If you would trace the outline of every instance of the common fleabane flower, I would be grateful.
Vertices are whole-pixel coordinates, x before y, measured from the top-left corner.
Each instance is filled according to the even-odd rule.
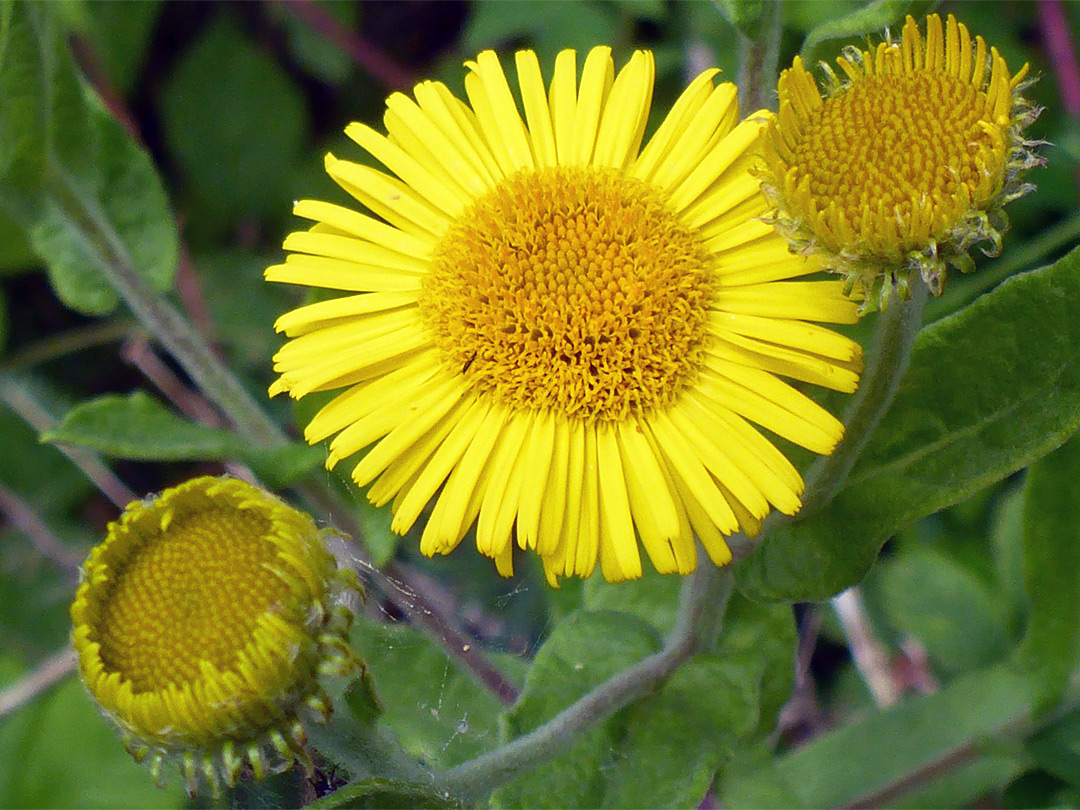
[[[718,566],[732,559],[724,536],[741,527],[752,534],[772,507],[790,514],[799,509],[802,477],[755,424],[818,453],[830,453],[843,432],[838,420],[781,377],[853,392],[861,362],[858,344],[815,323],[853,323],[858,309],[837,280],[792,280],[822,269],[817,260],[796,256],[763,218],[769,207],[749,167],[759,161],[768,112],[739,123],[735,87],[708,70],[693,81],[642,150],[654,79],[653,56],[639,50],[617,75],[607,47],[589,52],[579,82],[574,51],[560,53],[547,86],[534,52],[515,54],[521,97],[516,98],[493,51],[467,63],[467,105],[440,83],[426,82],[387,100],[386,136],[358,122],[345,131],[389,172],[327,155],[326,170],[371,214],[324,202],[301,200],[293,210],[316,225],[286,238],[287,259],[265,271],[269,280],[355,293],[298,308],[276,322],[290,340],[276,356],[274,394],[343,390],[313,418],[304,435],[312,444],[333,436],[327,466],[363,452],[351,475],[377,506],[393,501],[393,530],[404,534],[434,500],[420,543],[424,554],[450,553],[476,524],[476,546],[509,576],[514,545],[537,552],[552,585],[563,575],[589,576],[598,562],[610,582],[641,576],[640,542],[658,572],[686,574],[696,568],[695,534]]]
[[[973,270],[970,248],[981,243],[986,254],[997,256],[1008,221],[1002,207],[1033,188],[1022,180],[1023,173],[1042,162],[1022,133],[1039,112],[1021,95],[1029,65],[1012,74],[999,52],[977,36],[973,42],[967,28],[950,14],[944,27],[938,14],[928,16],[925,40],[915,20],[908,15],[899,42],[887,41],[866,52],[849,46],[837,60],[842,78],[823,63],[826,79],[823,93],[798,56],[779,79],[779,113],[769,126],[765,190],[776,209],[776,225],[801,250],[821,253],[828,266],[867,291],[867,307],[883,306],[894,285],[905,299],[912,279],[921,276],[934,294],[941,294],[947,267]]]
[[[189,792],[234,784],[245,769],[258,779],[300,760],[306,763],[304,723],[324,720],[332,708],[318,675],[349,673],[358,665],[346,643],[351,615],[340,599],[350,583],[326,550],[311,518],[258,488],[240,480],[201,477],[129,506],[88,558],[72,610],[74,645],[83,682],[105,716],[119,728],[126,747],[138,761],[148,761],[155,780],[161,783],[165,763],[178,763]]]

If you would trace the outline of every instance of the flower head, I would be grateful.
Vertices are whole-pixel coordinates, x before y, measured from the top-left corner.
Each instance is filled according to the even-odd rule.
[[[723,536],[740,528],[753,533],[773,506],[789,514],[799,509],[803,480],[788,460],[751,422],[819,453],[829,453],[842,435],[838,420],[779,376],[851,392],[861,364],[858,345],[812,322],[852,323],[857,309],[837,281],[791,281],[821,269],[817,261],[794,255],[762,216],[768,207],[750,167],[758,158],[768,113],[739,124],[734,85],[714,85],[715,69],[694,79],[644,148],[640,149],[650,111],[654,66],[652,54],[638,51],[617,74],[607,47],[589,52],[579,81],[574,51],[561,52],[547,86],[533,52],[516,53],[521,98],[516,98],[493,51],[467,63],[468,106],[435,81],[387,99],[386,136],[354,123],[346,133],[391,172],[327,156],[327,171],[372,214],[322,202],[300,201],[294,211],[316,225],[286,238],[287,260],[265,272],[269,280],[352,292],[281,316],[276,327],[291,339],[274,358],[280,377],[270,390],[299,396],[343,388],[310,422],[304,435],[313,443],[333,436],[327,466],[366,450],[351,475],[377,505],[393,502],[395,531],[405,533],[434,500],[420,543],[424,554],[450,553],[476,525],[476,544],[506,575],[512,571],[513,545],[539,553],[550,583],[565,575],[589,576],[598,560],[607,579],[617,581],[641,576],[640,543],[659,572],[685,574],[696,567],[695,534],[716,565],[732,559]]]
[[[1007,221],[1002,206],[1033,188],[1021,181],[1022,173],[1041,162],[1021,133],[1039,112],[1021,95],[1029,65],[1011,75],[1003,57],[978,36],[973,43],[966,27],[949,14],[944,29],[939,15],[928,16],[925,41],[914,18],[908,16],[899,42],[887,41],[866,52],[849,46],[837,61],[845,77],[840,78],[823,62],[826,79],[824,96],[798,56],[779,80],[780,113],[771,123],[764,189],[775,206],[777,226],[797,247],[821,253],[830,268],[866,290],[868,306],[883,305],[894,283],[906,299],[911,278],[920,274],[934,294],[940,294],[948,265],[971,271],[970,247],[981,242],[987,255],[998,255]]]
[[[120,728],[126,748],[140,761],[149,760],[156,781],[160,781],[163,762],[178,760],[190,793],[206,785],[216,794],[222,783],[233,785],[246,764],[257,778],[304,760],[304,720],[324,720],[332,708],[317,675],[349,672],[355,664],[345,640],[352,614],[335,602],[344,584],[311,519],[270,494],[240,480],[201,477],[129,506],[88,558],[72,610],[74,643],[84,684],[105,715]]]

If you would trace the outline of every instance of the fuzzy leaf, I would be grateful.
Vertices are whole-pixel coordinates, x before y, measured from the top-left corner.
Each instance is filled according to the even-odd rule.
[[[840,492],[829,505],[775,531],[758,551],[738,566],[737,580],[743,593],[758,601],[812,601],[826,598],[859,581],[872,564],[883,543],[902,526],[954,503],[1024,467],[1058,447],[1080,427],[1080,265],[1079,248],[1052,265],[1013,277],[957,314],[926,327],[916,341],[911,364],[892,405]]]
[[[1051,701],[1062,693],[1080,662],[1080,531],[1074,510],[1080,498],[1080,438],[1073,438],[1057,450],[1034,464],[1029,472],[1024,493],[1023,518],[1024,581],[1030,606],[1026,634],[1021,647],[1021,658],[1041,686],[1040,697]]]
[[[131,139],[79,79],[51,4],[8,3],[0,11],[0,97],[5,98],[0,120],[0,205],[28,234],[31,247],[46,263],[51,281],[62,302],[86,314],[103,315],[114,309],[119,299],[106,278],[109,268],[119,264],[131,267],[156,291],[170,289],[178,255],[178,238],[159,177],[148,154]]]
[[[322,452],[304,445],[286,444],[267,448],[252,445],[232,432],[195,423],[173,413],[144,392],[136,391],[128,396],[108,395],[82,403],[71,410],[54,429],[42,434],[43,441],[84,446],[111,457],[150,461],[210,460],[219,461],[240,460],[249,465],[268,486],[278,488],[307,474],[321,462]]]

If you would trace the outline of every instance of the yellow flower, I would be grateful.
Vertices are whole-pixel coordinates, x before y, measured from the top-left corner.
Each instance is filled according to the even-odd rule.
[[[848,283],[868,291],[868,306],[884,305],[894,284],[904,299],[914,275],[920,274],[935,295],[941,294],[947,265],[967,272],[975,267],[968,251],[979,242],[987,255],[998,255],[1007,221],[1002,206],[1034,188],[1021,180],[1022,173],[1041,162],[1021,132],[1039,113],[1021,94],[1029,65],[1011,75],[1004,59],[979,36],[973,43],[966,27],[949,14],[944,30],[939,15],[928,16],[925,42],[914,19],[908,16],[899,42],[883,42],[870,52],[848,47],[837,61],[845,77],[841,79],[823,62],[826,77],[824,97],[799,58],[779,78],[779,114],[771,124],[764,189],[777,209],[777,226],[798,248],[822,253],[830,268],[845,275]]]
[[[352,614],[337,602],[347,582],[324,547],[312,520],[270,494],[240,480],[201,477],[129,506],[88,558],[72,610],[74,643],[84,684],[106,717],[119,727],[126,747],[138,761],[149,760],[155,780],[160,783],[163,762],[179,761],[189,793],[207,787],[216,794],[222,783],[233,785],[246,765],[257,779],[299,760],[306,763],[304,721],[324,721],[332,707],[318,680],[319,673],[347,673],[356,665],[345,641]]]
[[[638,51],[616,75],[608,47],[589,52],[579,83],[574,51],[559,54],[548,86],[532,51],[515,54],[521,97],[516,99],[493,51],[467,63],[468,106],[435,81],[387,99],[386,136],[354,123],[345,132],[393,174],[327,155],[328,173],[375,216],[324,202],[300,201],[294,213],[317,224],[286,239],[287,260],[266,270],[268,280],[356,293],[304,306],[279,318],[277,329],[292,338],[274,358],[280,377],[270,390],[299,398],[318,391],[344,389],[312,419],[304,435],[313,444],[333,435],[327,467],[366,449],[351,475],[378,506],[393,501],[394,530],[404,534],[434,500],[420,543],[424,554],[450,553],[476,523],[476,545],[506,576],[512,572],[513,545],[537,551],[553,586],[561,575],[589,576],[598,561],[610,582],[641,576],[639,541],[659,572],[685,574],[696,568],[695,534],[718,566],[732,559],[723,536],[741,527],[753,533],[772,506],[788,514],[798,510],[803,483],[797,470],[751,422],[814,451],[829,454],[842,434],[839,421],[778,375],[843,391],[855,390],[861,359],[858,345],[812,322],[854,323],[857,305],[844,296],[841,282],[788,280],[820,270],[818,263],[795,255],[761,218],[768,206],[749,168],[759,157],[767,113],[740,124],[733,84],[714,85],[715,69],[695,79],[642,150],[653,86],[654,57]]]

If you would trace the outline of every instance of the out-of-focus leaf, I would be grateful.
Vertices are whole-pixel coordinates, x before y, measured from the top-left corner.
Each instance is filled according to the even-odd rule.
[[[1002,793],[1001,800],[1002,806],[1008,810],[1029,810],[1033,808],[1067,807],[1076,806],[1078,802],[1069,802],[1060,796],[1067,783],[1044,771],[1036,768],[1021,774],[1010,783]]]
[[[749,38],[756,38],[760,34],[762,21],[765,11],[765,5],[764,0],[713,0],[713,4],[728,22],[745,36]]]
[[[996,577],[1007,601],[1014,607],[1013,620],[1014,626],[1018,616],[1026,611],[1028,605],[1024,581],[1024,548],[1023,527],[1024,491],[1020,486],[1006,490],[996,503],[989,537]]]
[[[519,700],[501,719],[501,738],[505,742],[528,733],[550,719],[600,683],[659,649],[659,640],[654,628],[629,614],[577,612],[558,625],[537,653]],[[613,719],[596,725],[584,733],[568,752],[515,779],[497,790],[491,800],[496,807],[600,807],[607,789],[603,769],[611,749],[620,739],[619,723]]]
[[[395,810],[408,810],[413,807],[419,810],[441,810],[460,806],[425,785],[395,782],[379,778],[373,778],[354,781],[308,805],[312,810],[336,810],[341,807],[351,810],[378,809]]]
[[[286,4],[272,4],[266,7],[268,13],[278,18],[286,33],[290,54],[313,76],[332,84],[340,84],[349,77],[353,69],[353,59],[336,43],[314,28],[309,21],[300,18]],[[360,4],[343,0],[316,0],[317,5],[336,20],[346,30],[355,30],[362,8]]]
[[[287,181],[298,158],[308,130],[308,113],[298,88],[275,60],[252,44],[224,13],[183,56],[162,92],[162,117],[167,149],[202,207],[211,215],[248,217],[284,210],[290,196]]]
[[[724,784],[720,802],[726,808],[759,808],[793,806],[810,808],[847,806],[882,794],[916,771],[970,745],[992,736],[995,732],[1029,716],[1034,702],[1029,681],[1001,666],[960,677],[937,694],[912,699],[821,736],[759,771],[732,775]],[[1006,784],[1016,774],[1006,769],[988,789]]]
[[[470,16],[461,47],[466,53],[475,53],[481,50],[505,44],[522,37],[531,37],[543,64],[552,64],[555,55],[564,48],[577,49],[579,62],[591,47],[609,42],[611,29],[615,20],[612,10],[600,4],[580,2],[550,2],[546,0],[523,0],[512,3],[477,3],[470,6]]]
[[[868,34],[883,35],[886,28],[903,22],[906,15],[911,14],[923,26],[926,20],[920,20],[936,3],[932,0],[875,0],[839,18],[827,21],[811,30],[804,41],[801,54],[807,65],[814,65],[820,58],[832,62],[826,44],[839,45],[835,40],[846,40]],[[840,47],[835,47],[837,55]]]
[[[32,252],[24,230],[12,218],[0,212],[0,275],[12,274],[30,269],[41,263]]]
[[[176,777],[165,791],[156,788],[146,769],[136,764],[123,748],[117,734],[105,724],[76,679],[69,678],[52,691],[12,716],[0,721],[0,807],[105,808],[128,807],[161,808],[179,808],[184,806],[184,794]]]
[[[1021,646],[1021,657],[1041,687],[1040,698],[1050,702],[1062,693],[1080,662],[1080,532],[1075,511],[1080,500],[1080,438],[1075,437],[1030,467],[1024,493],[1023,519],[1024,577],[1030,610],[1025,638]]]
[[[117,90],[124,94],[130,93],[136,84],[142,71],[151,42],[153,31],[161,11],[160,0],[143,0],[137,3],[104,3],[96,2],[87,4],[90,29],[97,46],[96,51],[111,82]]]
[[[274,320],[295,303],[293,291],[284,285],[268,284],[263,279],[263,270],[276,261],[266,254],[232,251],[198,255],[194,261],[217,337],[234,364],[264,370],[269,365],[268,360],[284,341],[273,329]]]
[[[3,485],[15,491],[45,515],[59,514],[86,498],[93,490],[93,486],[74,464],[55,448],[42,445],[35,430],[13,411],[4,407],[0,408],[0,479]],[[0,392],[5,398],[27,394],[38,400],[48,399],[49,395],[44,387],[31,382],[15,382],[0,375]],[[47,403],[41,407],[51,408],[54,403]]]
[[[919,810],[932,807],[967,807],[978,806],[979,800],[1000,790],[1029,766],[1030,760],[1021,752],[1014,754],[1000,752],[974,756],[972,761],[961,763],[889,804],[899,810]]]
[[[1027,741],[1026,747],[1041,768],[1074,786],[1080,786],[1080,711],[1073,710],[1044,729]]]
[[[859,580],[873,562],[882,544],[903,525],[958,501],[1024,467],[1058,447],[1080,427],[1080,318],[1080,250],[1075,250],[1053,265],[1013,277],[957,314],[928,326],[918,337],[909,369],[893,404],[861,456],[845,486],[829,505],[774,532],[759,550],[736,569],[740,589],[754,600],[819,600],[835,594]]]
[[[933,662],[951,675],[982,668],[1000,659],[1008,649],[1007,617],[1008,607],[983,580],[954,560],[937,552],[920,548],[905,552],[885,564],[881,573],[882,593],[890,624],[900,632],[914,637],[924,644]]]
[[[296,480],[321,464],[322,452],[304,445],[288,444],[271,447],[254,446],[232,432],[195,423],[177,415],[143,392],[137,391],[128,396],[108,395],[80,404],[71,410],[54,429],[43,434],[44,441],[87,447],[112,457],[149,461],[211,460],[219,461],[240,460],[249,465],[267,485],[276,488]]]
[[[117,264],[129,265],[155,289],[163,291],[170,287],[177,259],[177,235],[159,179],[148,154],[135,144],[80,82],[50,4],[9,3],[0,12],[0,97],[4,98],[0,128],[0,206],[28,232],[32,249],[44,260],[57,295],[67,305],[89,314],[104,314],[116,307],[117,295],[101,274]]]
[[[360,618],[352,633],[353,646],[367,665],[384,712],[379,721],[395,733],[410,753],[437,767],[451,767],[497,746],[497,716],[503,707],[496,698],[481,688],[447,654],[419,632],[408,627],[379,624]]]

